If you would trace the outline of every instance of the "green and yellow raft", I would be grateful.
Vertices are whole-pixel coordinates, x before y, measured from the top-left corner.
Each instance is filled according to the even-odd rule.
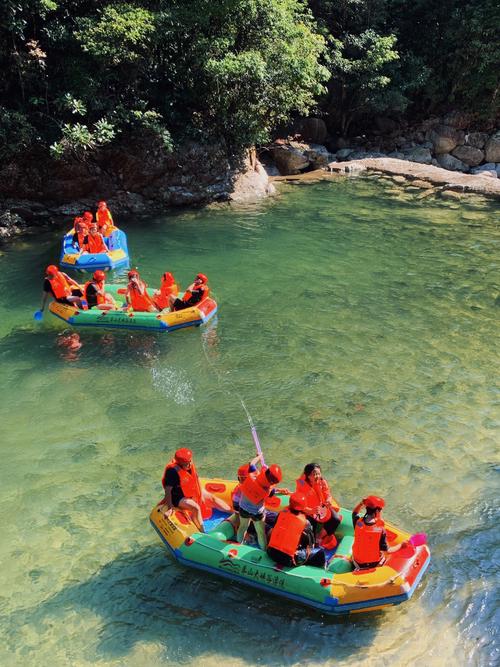
[[[182,511],[175,511],[167,516],[161,502],[152,509],[149,520],[173,556],[183,564],[234,580],[307,605],[329,614],[342,614],[376,610],[404,602],[411,597],[430,562],[430,550],[425,544],[415,547],[410,544],[389,555],[383,565],[369,570],[355,571],[352,566],[351,553],[354,538],[351,511],[342,508],[343,519],[336,533],[339,543],[334,552],[328,552],[329,559],[325,569],[306,565],[290,568],[279,566],[257,547],[235,543],[234,529],[224,513],[214,510],[211,517],[205,521],[205,533],[199,533]],[[220,479],[201,479],[202,487],[231,504],[231,494],[237,482]],[[387,535],[390,546],[409,540],[410,534],[386,522]],[[272,511],[280,511],[288,504],[288,496],[275,496]]]
[[[123,310],[125,286],[116,285],[106,285],[106,292],[114,297],[121,310],[102,311],[96,308],[81,310],[71,305],[62,304],[54,301],[49,305],[50,312],[70,325],[76,327],[88,327],[115,328],[129,330],[140,330],[162,332],[169,332],[177,329],[204,324],[214,317],[217,311],[217,302],[209,296],[195,306],[178,311],[171,312],[168,308],[159,313],[139,312]],[[153,296],[153,290],[147,291]]]

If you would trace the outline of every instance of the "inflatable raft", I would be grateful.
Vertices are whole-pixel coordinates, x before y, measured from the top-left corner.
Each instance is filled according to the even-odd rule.
[[[186,327],[202,325],[209,321],[217,312],[217,304],[214,299],[208,297],[195,306],[178,311],[171,312],[167,309],[159,313],[140,312],[119,310],[104,311],[94,308],[87,310],[81,310],[71,305],[62,304],[55,301],[50,303],[49,308],[51,313],[74,327],[84,327],[118,328],[130,330],[142,330],[162,332],[167,332]],[[105,291],[114,297],[119,307],[123,307],[125,302],[124,295],[126,287],[117,285],[106,285]],[[147,290],[152,296],[154,290]]]
[[[89,253],[81,254],[79,250],[74,247],[72,243],[74,229],[70,230],[64,237],[62,243],[62,250],[59,264],[62,269],[74,269],[92,272],[98,269],[105,270],[115,269],[128,266],[129,262],[127,239],[126,234],[120,229],[115,228],[109,237],[104,239],[109,249],[108,253],[103,253],[93,254]]]
[[[183,564],[243,583],[312,607],[329,614],[343,614],[377,610],[406,601],[411,597],[430,562],[430,552],[426,544],[414,547],[410,544],[389,555],[384,565],[368,570],[354,571],[351,560],[353,529],[350,510],[342,509],[343,519],[336,533],[339,542],[335,552],[328,552],[329,559],[325,569],[306,565],[290,568],[279,566],[257,547],[234,542],[234,530],[225,513],[213,509],[211,517],[205,520],[205,533],[199,533],[182,511],[175,511],[166,516],[160,502],[150,513],[150,522],[175,559]],[[231,504],[231,493],[237,483],[220,479],[201,479],[201,484],[207,490]],[[410,539],[410,534],[386,522],[386,528],[389,544],[394,545]],[[288,504],[288,496],[274,496],[268,509],[278,511]]]

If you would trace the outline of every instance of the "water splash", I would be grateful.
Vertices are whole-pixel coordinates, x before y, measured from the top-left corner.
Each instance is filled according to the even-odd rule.
[[[185,405],[194,403],[194,394],[193,387],[186,372],[185,371],[171,368],[157,369],[152,367],[151,372],[153,383],[153,387],[159,392],[179,405]]]

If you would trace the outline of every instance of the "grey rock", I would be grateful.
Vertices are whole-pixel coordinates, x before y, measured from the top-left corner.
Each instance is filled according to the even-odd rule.
[[[281,174],[286,175],[297,174],[304,170],[309,166],[310,162],[305,153],[305,145],[299,148],[300,144],[292,142],[289,144],[283,144],[273,145],[270,150],[275,163]]]
[[[314,169],[318,169],[323,167],[327,165],[331,160],[330,153],[325,146],[320,145],[316,144],[309,144],[305,151],[305,154]]]
[[[498,176],[495,163],[487,163],[477,167],[471,169],[471,173],[476,175],[489,176],[495,178]]]
[[[498,132],[491,136],[486,143],[484,148],[485,154],[485,158],[486,162],[500,162],[500,132]]]
[[[465,173],[469,172],[469,167],[460,160],[456,158],[451,155],[446,153],[447,154],[441,154],[437,156],[437,160],[439,165],[443,168],[452,171],[457,171]]]
[[[461,136],[458,130],[450,126],[444,125],[436,125],[431,131],[429,137],[433,144],[435,155],[450,153],[460,142],[463,137],[463,132]]]
[[[424,148],[418,146],[411,148],[407,149],[403,149],[402,152],[407,160],[418,163],[423,164],[430,164],[432,160],[432,156],[429,148]]]
[[[466,145],[457,146],[452,152],[452,155],[463,162],[469,166],[473,167],[479,165],[484,159],[484,152],[477,148],[470,146]]]
[[[466,133],[464,140],[465,140],[465,145],[468,145],[478,149],[483,149],[489,137],[489,135],[485,133],[481,132]]]
[[[475,167],[471,170],[471,174],[475,174],[481,176],[490,176],[497,179],[498,175],[495,162],[488,162],[487,164],[483,164],[479,167]]]
[[[345,147],[337,151],[336,156],[337,161],[342,161],[348,158],[353,153],[355,149]]]

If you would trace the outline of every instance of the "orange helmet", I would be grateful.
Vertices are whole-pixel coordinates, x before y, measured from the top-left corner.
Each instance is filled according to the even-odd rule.
[[[248,477],[250,465],[248,464],[244,464],[239,467],[237,473],[238,478],[242,478],[246,479]]]
[[[46,269],[46,275],[52,276],[56,275],[59,271],[59,268],[55,265],[49,265]]]
[[[199,273],[196,275],[196,279],[200,280],[204,284],[208,282],[208,278],[205,274],[201,273]]]
[[[301,493],[296,492],[291,494],[289,500],[289,505],[290,509],[297,511],[304,511],[307,505],[307,501],[305,495]]]
[[[380,497],[371,495],[363,499],[363,503],[367,509],[376,510],[382,510],[385,505],[385,500]]]
[[[184,464],[192,462],[192,451],[187,448],[180,448],[175,452],[174,457],[175,461],[180,464]]]
[[[266,469],[266,476],[269,481],[273,484],[279,483],[282,478],[282,472],[280,466],[276,465],[277,464],[273,464]]]
[[[87,221],[92,222],[93,218],[93,214],[89,211],[85,211],[83,214],[83,219]]]
[[[101,281],[105,280],[105,275],[104,271],[100,270],[96,270],[93,275],[93,279],[97,281]]]
[[[165,272],[162,276],[162,282],[169,286],[174,285],[175,281],[173,274],[170,272]]]

